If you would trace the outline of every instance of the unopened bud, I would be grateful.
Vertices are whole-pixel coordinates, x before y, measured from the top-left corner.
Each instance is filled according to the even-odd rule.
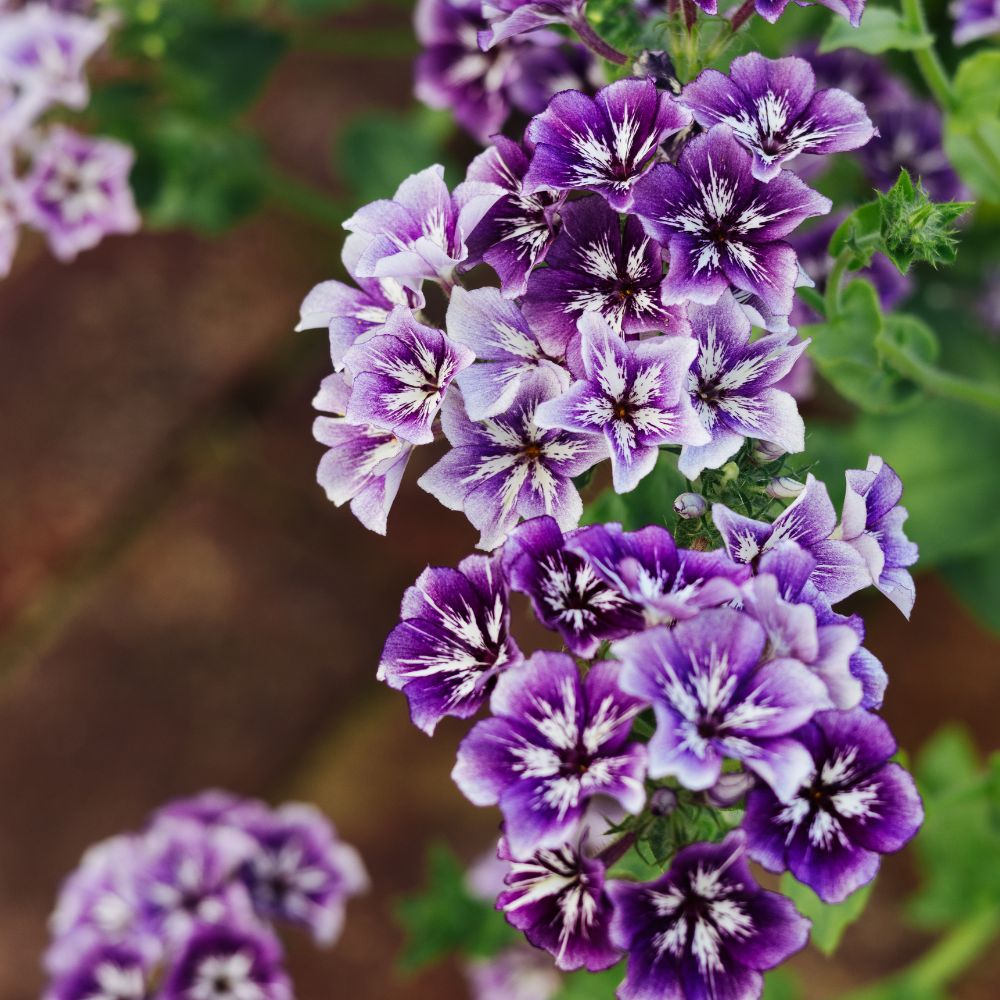
[[[795,499],[806,488],[803,483],[793,478],[786,476],[779,476],[771,479],[765,489],[766,494],[773,499]]]
[[[704,793],[708,802],[718,808],[726,809],[735,806],[743,799],[754,783],[753,777],[744,772],[731,772],[722,774],[714,785]]]
[[[650,811],[654,817],[665,817],[671,815],[677,807],[678,799],[676,792],[669,788],[657,788],[650,797],[649,804]]]
[[[785,449],[774,443],[762,440],[758,441],[752,452],[752,458],[754,462],[760,465],[766,465],[778,460],[786,453]]]
[[[723,482],[731,482],[735,480],[739,477],[740,470],[738,464],[735,462],[731,461],[722,466],[720,470]]]
[[[633,66],[634,76],[650,78],[658,88],[667,90],[676,95],[680,93],[681,87],[674,64],[669,54],[663,51],[644,50],[635,60]]]
[[[701,494],[690,492],[686,492],[677,496],[672,507],[679,517],[686,519],[692,519],[702,517],[707,511],[707,502]]]

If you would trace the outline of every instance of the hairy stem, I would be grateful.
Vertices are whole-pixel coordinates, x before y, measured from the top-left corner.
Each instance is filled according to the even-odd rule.
[[[624,65],[627,61],[628,57],[610,45],[595,31],[583,16],[570,22],[571,26],[585,45],[598,56],[618,65]]]
[[[754,0],[744,0],[740,7],[737,8],[730,18],[730,27],[733,32],[737,31],[752,17],[755,12],[755,5]]]
[[[841,290],[844,277],[853,254],[851,250],[845,249],[837,257],[827,279],[825,289],[825,302],[827,319],[833,321],[840,311],[841,297]]]

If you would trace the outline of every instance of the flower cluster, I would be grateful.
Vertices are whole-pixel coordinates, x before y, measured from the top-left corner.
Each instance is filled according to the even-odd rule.
[[[788,321],[796,285],[805,281],[789,236],[804,219],[828,213],[831,203],[782,166],[802,153],[814,158],[865,144],[875,133],[860,101],[837,89],[818,90],[806,59],[736,58],[729,77],[708,69],[675,98],[648,79],[624,78],[592,96],[565,90],[530,122],[520,143],[500,137],[472,162],[465,180],[450,192],[437,166],[407,179],[391,199],[368,204],[348,219],[343,261],[357,288],[333,280],[317,286],[303,303],[300,328],[328,328],[334,369],[317,399],[316,437],[330,449],[320,465],[319,480],[335,504],[349,503],[365,525],[382,533],[412,449],[444,436],[452,447],[418,482],[448,508],[465,512],[488,551],[500,546],[520,520],[549,514],[564,531],[577,526],[583,507],[573,479],[609,458],[617,492],[630,492],[652,469],[661,447],[680,449],[680,470],[691,479],[730,460],[747,438],[769,441],[789,453],[803,450],[805,432],[794,399],[780,386],[805,348]],[[449,300],[443,330],[430,325],[425,308],[425,283],[436,283]],[[480,263],[494,270],[501,287],[464,288],[461,276]],[[772,332],[753,340],[754,322]]]
[[[331,945],[340,934],[346,900],[366,888],[367,876],[356,850],[339,841],[329,821],[310,805],[289,804],[273,810],[257,801],[239,799],[224,792],[210,792],[172,803],[157,812],[142,833],[118,835],[91,848],[63,886],[51,920],[52,942],[44,960],[50,981],[45,1000],[291,1000],[293,993],[274,925],[283,921],[307,929],[319,945]]]
[[[22,224],[42,232],[56,257],[65,262],[97,244],[105,234],[134,232],[140,223],[128,179],[134,156],[130,148],[114,140],[86,136],[61,125],[39,125],[42,116],[59,106],[79,111],[86,106],[90,95],[84,73],[86,63],[108,38],[109,21],[38,1],[17,9],[0,9],[0,277],[9,272]]]

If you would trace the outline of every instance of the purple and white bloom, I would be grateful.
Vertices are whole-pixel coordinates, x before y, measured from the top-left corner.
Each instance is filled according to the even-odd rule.
[[[344,920],[347,899],[368,889],[368,877],[358,851],[340,840],[329,820],[316,807],[302,803],[290,803],[260,815],[246,825],[246,831],[256,841],[257,848],[240,870],[250,892],[256,912],[267,919],[288,921],[308,928],[317,944],[329,947],[339,938]]]
[[[136,232],[141,223],[128,181],[135,154],[131,148],[115,140],[90,138],[61,126],[53,126],[35,152],[30,170],[19,184],[22,218],[43,232],[55,256],[63,261],[72,260],[80,251],[92,248],[107,234]]]
[[[582,501],[572,481],[607,455],[603,441],[592,436],[542,429],[534,419],[539,405],[559,392],[545,380],[521,387],[506,412],[474,424],[468,417],[459,393],[449,393],[442,410],[442,426],[452,449],[418,480],[418,484],[451,510],[463,510],[472,524],[481,531],[479,546],[489,551],[501,544],[520,519],[551,515],[565,531],[577,525],[582,512]]]
[[[470,961],[464,965],[472,1000],[552,1000],[563,989],[563,981],[547,954],[522,942],[507,948],[490,958]]]
[[[554,24],[572,24],[583,19],[586,0],[483,0],[482,8],[484,17],[490,26],[487,30],[479,32],[478,39],[480,46],[485,52],[501,41]]]
[[[766,440],[789,452],[803,451],[805,428],[794,398],[775,386],[788,374],[809,341],[793,343],[794,332],[768,335],[751,342],[751,323],[733,297],[727,293],[713,306],[689,304],[688,315],[697,344],[697,355],[687,376],[687,392],[695,412],[710,436],[708,442],[684,444],[678,464],[680,471],[690,480],[697,478],[705,468],[718,468],[737,452],[746,438]]]
[[[152,980],[149,957],[140,950],[127,944],[101,943],[84,954],[72,970],[57,978],[49,987],[43,1000],[148,1000],[152,995]]]
[[[828,213],[832,203],[785,170],[766,184],[752,177],[752,158],[726,125],[717,125],[686,144],[676,165],[658,164],[635,187],[635,209],[649,234],[668,248],[670,263],[663,289],[666,304],[688,300],[713,305],[730,285],[759,297],[770,312],[787,315],[791,311],[793,291],[799,273],[795,250],[783,239],[807,217]]]
[[[394,278],[407,287],[418,289],[425,278],[440,281],[448,287],[454,282],[454,268],[466,259],[468,251],[465,241],[487,211],[505,193],[499,186],[477,181],[465,181],[450,193],[444,179],[444,167],[435,165],[409,177],[400,184],[391,200],[381,199],[362,207],[343,224],[347,231],[366,234],[368,241],[354,268],[360,277]]]
[[[546,257],[547,267],[532,272],[524,299],[524,313],[546,349],[553,354],[573,353],[578,344],[578,320],[592,311],[602,315],[621,336],[634,337],[649,331],[682,334],[689,333],[682,308],[664,306],[660,300],[663,277],[662,249],[644,233],[639,219],[629,216],[622,230],[618,216],[601,197],[589,197],[567,204],[562,212],[562,229]]]
[[[578,836],[588,801],[596,797],[613,800],[630,813],[638,814],[644,806],[645,746],[628,742],[632,723],[643,704],[619,690],[617,664],[597,662],[582,681],[575,661],[566,654],[538,652],[523,664],[503,673],[491,698],[492,717],[477,723],[460,745],[452,777],[469,800],[479,806],[499,805],[505,819],[505,834],[513,857],[528,858],[541,849],[561,847]]]
[[[923,821],[923,807],[911,776],[891,760],[897,745],[885,721],[859,708],[849,712],[822,712],[795,736],[808,748],[815,765],[814,773],[789,802],[778,802],[768,789],[759,787],[749,793],[743,826],[747,833],[749,854],[771,872],[790,870],[796,879],[810,886],[826,903],[838,903],[875,877],[883,854],[899,851],[915,834]]]
[[[685,390],[688,371],[698,346],[691,337],[658,337],[633,345],[627,344],[600,314],[586,313],[580,320],[583,378],[573,383],[568,392],[540,404],[534,419],[541,426],[604,436],[611,456],[614,488],[619,494],[633,490],[655,467],[661,444],[699,445],[710,441],[710,435],[700,423]]]
[[[142,843],[143,855],[135,874],[142,918],[145,924],[162,939],[175,943],[184,940],[200,923],[219,924],[253,919],[253,906],[247,890],[235,877],[237,872],[254,854],[255,846],[252,838],[242,831],[226,826],[206,827],[196,822],[168,819],[156,824],[146,833]]]
[[[292,987],[283,967],[283,958],[280,944],[272,932],[260,926],[255,928],[251,925],[243,928],[206,926],[201,928],[190,938],[170,972],[163,987],[162,1000],[292,1000]]]
[[[741,586],[750,576],[749,568],[733,562],[721,551],[703,552],[677,549],[674,539],[666,529],[652,525],[633,532],[624,532],[619,524],[597,524],[578,529],[567,542],[568,548],[582,557],[587,565],[611,588],[641,610],[644,626],[667,625],[696,616],[705,608],[716,607],[739,599]]]
[[[498,896],[496,905],[512,925],[523,932],[530,943],[554,955],[558,968],[565,970],[586,969],[596,971],[608,968],[619,960],[620,952],[611,943],[609,934],[612,905],[605,888],[605,866],[600,860],[586,856],[582,847],[571,843],[558,848],[540,850],[528,859],[521,862],[511,855],[505,842],[501,841],[498,855],[511,863],[505,879],[506,887]]]
[[[564,37],[549,31],[534,31],[529,38],[507,39],[484,53],[479,46],[479,33],[487,29],[480,0],[419,0],[414,17],[417,37],[423,47],[415,66],[415,95],[428,106],[451,111],[460,125],[485,145],[500,130],[513,108],[531,116],[543,110],[550,97],[563,89],[585,87],[593,62],[583,45],[567,45]]]
[[[544,260],[556,232],[556,214],[565,196],[543,191],[526,194],[522,184],[529,165],[529,154],[517,143],[501,135],[492,136],[492,145],[472,161],[466,175],[466,180],[497,185],[506,193],[491,206],[467,238],[469,254],[464,266],[484,261],[498,274],[503,295],[509,298],[524,295],[531,269]]]
[[[388,636],[378,669],[378,677],[407,696],[413,723],[430,736],[443,717],[471,718],[488,698],[498,677],[508,668],[521,662],[523,657],[509,631],[510,615],[507,578],[497,559],[474,554],[461,562],[457,568],[427,567],[412,587],[408,588],[402,600],[401,621]]]
[[[228,826],[243,829],[263,815],[269,813],[269,807],[260,800],[247,799],[219,789],[209,789],[190,797],[175,800],[156,810],[151,819],[152,826],[163,820],[193,821],[207,827]]]
[[[915,586],[908,570],[918,559],[918,547],[905,536],[903,525],[908,516],[906,508],[899,505],[903,490],[902,482],[896,472],[878,456],[870,456],[866,470],[847,470],[846,475],[847,487],[839,536],[863,556],[875,587],[894,603],[907,618],[910,614],[915,600]]]
[[[767,636],[761,625],[749,616],[730,608],[715,608],[670,628],[658,627],[614,643],[612,653],[621,663],[621,688],[653,705],[658,727],[649,744],[649,772],[651,777],[676,777],[687,789],[706,790],[718,781],[725,758],[739,761],[769,784],[782,800],[788,800],[810,773],[813,765],[805,749],[788,736],[830,703],[824,683],[797,660],[786,657],[764,660]]]
[[[634,185],[652,165],[661,142],[690,125],[692,116],[668,94],[658,90],[652,80],[624,79],[603,88],[592,98],[578,91],[567,90],[554,96],[546,110],[529,123],[525,136],[535,146],[524,186],[528,192],[544,189],[552,191],[585,190],[600,193],[616,211],[628,211],[632,206]]]
[[[761,972],[777,966],[806,945],[810,926],[787,897],[762,889],[751,875],[746,857],[745,837],[737,830],[719,844],[697,843],[678,851],[667,873],[652,883],[612,882],[609,889],[615,908],[612,924],[613,941],[629,953],[627,978],[617,992],[618,1000],[758,1000],[763,986]]]
[[[793,541],[810,553],[816,562],[809,580],[832,603],[836,603],[871,584],[871,578],[864,561],[852,546],[833,536],[837,525],[837,517],[825,485],[809,473],[804,491],[771,523],[760,522],[735,513],[720,503],[713,504],[712,513],[713,521],[731,558],[740,563],[751,563],[784,541]]]
[[[479,362],[457,373],[456,382],[461,389],[467,415],[474,421],[495,416],[507,410],[524,387],[540,379],[549,381],[555,389],[562,391],[569,387],[569,373],[543,350],[534,331],[518,307],[494,288],[483,288],[469,291],[457,286],[452,292],[446,319],[446,327],[451,340],[470,348]]]
[[[1000,0],[954,0],[949,9],[955,21],[952,38],[955,45],[965,45],[978,40],[1000,34]]]
[[[727,125],[753,156],[752,171],[757,180],[768,181],[777,177],[783,164],[803,153],[826,154],[854,149],[866,144],[877,132],[859,100],[844,91],[835,89],[816,91],[814,72],[806,59],[792,57],[770,60],[755,52],[738,57],[732,61],[729,77],[715,69],[707,69],[685,88],[679,99],[693,114],[696,121],[706,129],[720,123]]]
[[[330,500],[338,507],[350,502],[351,511],[368,529],[385,535],[388,514],[399,488],[413,446],[393,434],[377,428],[352,424],[345,418],[350,392],[342,376],[335,374],[326,377],[312,405],[324,414],[317,417],[313,425],[314,438],[328,449],[320,461],[317,472],[317,480]]]
[[[324,281],[314,287],[302,303],[297,331],[325,328],[329,331],[331,355],[335,370],[340,370],[347,350],[386,323],[394,309],[420,309],[425,304],[422,294],[406,287],[394,278],[363,278],[356,275],[356,265],[368,243],[368,237],[363,234],[350,234],[345,241],[342,257],[345,268],[355,281],[358,288],[336,280]]]
[[[848,20],[856,29],[860,24],[865,7],[866,0],[817,0],[821,5]],[[755,11],[762,17],[770,23],[776,22],[788,5],[791,0],[755,0]]]
[[[449,386],[457,373],[473,363],[475,356],[469,348],[448,339],[440,330],[418,323],[410,312],[400,310],[393,313],[375,336],[349,349],[344,357],[344,364],[351,377],[351,391],[346,412],[347,421],[356,425],[386,431],[411,444],[427,444],[434,440],[432,427]]]
[[[512,588],[530,597],[536,617],[543,625],[559,632],[570,652],[586,659],[594,656],[602,641],[623,637],[644,626],[641,611],[624,593],[603,579],[594,561],[574,551],[570,548],[577,532],[565,537],[552,517],[538,517],[526,522],[515,529],[505,546],[503,560]]]

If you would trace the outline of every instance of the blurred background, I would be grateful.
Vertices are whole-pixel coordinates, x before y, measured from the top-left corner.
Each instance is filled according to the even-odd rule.
[[[448,778],[462,725],[444,725],[432,742],[409,725],[404,699],[374,682],[380,646],[397,615],[399,598],[429,559],[450,565],[472,550],[475,537],[463,517],[446,511],[414,485],[419,469],[409,471],[385,540],[364,530],[346,509],[334,510],[313,480],[321,449],[311,440],[311,399],[329,364],[323,334],[293,334],[299,302],[313,283],[340,274],[338,232],[274,204],[215,236],[151,231],[108,240],[67,268],[29,242],[0,292],[0,603],[0,998],[34,1000],[43,986],[39,963],[56,888],[89,843],[138,825],[163,800],[215,786],[277,802],[296,797],[315,801],[364,856],[373,880],[371,894],[350,904],[345,936],[331,952],[318,952],[302,937],[288,939],[299,1000],[465,997],[462,972],[451,964],[408,978],[394,968],[401,938],[393,913],[397,896],[422,884],[427,844],[444,839],[466,860],[487,849],[496,831],[496,814],[467,805]],[[359,198],[390,193],[357,156],[372,133],[434,149],[438,118],[418,118],[392,137],[394,115],[413,108],[409,6],[394,2],[339,16],[328,45],[296,46],[278,62],[249,118],[275,164],[349,209]],[[885,712],[904,747],[916,749],[947,720],[962,720],[983,752],[997,747],[1000,644],[977,623],[936,576],[924,574],[910,625],[884,599],[858,605],[869,624],[868,646],[886,663],[892,679]],[[922,951],[930,939],[906,927],[893,909],[915,882],[911,856],[889,858],[868,910],[832,960],[810,952],[795,961],[812,998],[831,997],[892,970]],[[993,1000],[997,995],[1000,957],[981,962],[953,993],[964,1000]]]

